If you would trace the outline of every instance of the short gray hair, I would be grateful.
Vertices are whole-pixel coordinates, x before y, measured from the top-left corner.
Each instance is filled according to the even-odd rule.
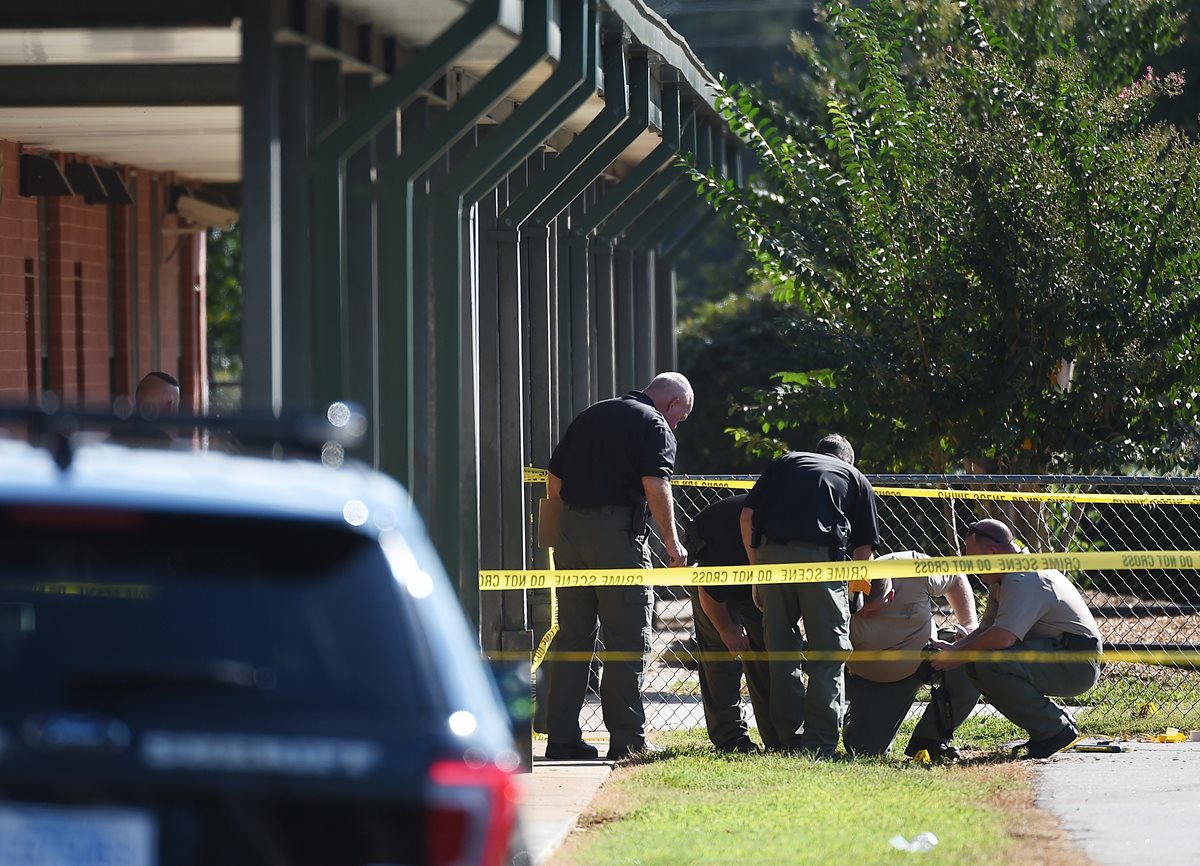
[[[852,466],[855,462],[855,452],[850,442],[843,436],[839,434],[830,434],[819,441],[815,448],[815,453],[831,456],[842,460]]]

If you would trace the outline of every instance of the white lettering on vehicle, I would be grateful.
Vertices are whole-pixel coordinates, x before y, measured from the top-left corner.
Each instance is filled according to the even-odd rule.
[[[193,770],[223,772],[260,772],[299,775],[362,777],[376,767],[382,759],[382,749],[378,743],[362,740],[311,738],[295,738],[242,734],[179,733],[153,731],[141,737],[140,754],[148,766],[161,770]]]

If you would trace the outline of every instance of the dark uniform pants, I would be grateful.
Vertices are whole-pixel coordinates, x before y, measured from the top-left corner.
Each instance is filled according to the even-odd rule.
[[[970,662],[965,666],[970,679],[987,701],[1012,722],[1028,732],[1031,740],[1044,740],[1058,735],[1072,721],[1066,712],[1046,695],[1073,696],[1081,694],[1094,686],[1099,676],[1099,661]],[[1057,652],[1063,648],[1057,639],[1033,638],[1015,644],[1004,652],[1036,651]]]
[[[784,659],[769,661],[771,719],[782,748],[833,755],[840,738],[844,693],[842,661],[808,661],[804,666],[794,657],[806,647],[814,651],[850,651],[847,587],[844,582],[758,585],[758,590],[763,609],[764,636],[768,652],[784,654]],[[757,550],[758,561],[763,564],[797,562],[822,562],[830,559],[829,547],[796,542],[777,544],[765,539]],[[807,690],[801,675],[805,668],[808,675]],[[802,619],[804,628],[803,639],[798,625]]]
[[[861,755],[882,755],[889,749],[923,681],[915,674],[898,681],[883,683],[848,674],[846,678],[847,709],[842,740],[848,752]],[[963,667],[944,671],[945,690],[949,694],[954,730],[967,718],[979,699],[979,692],[969,680]],[[936,705],[931,700],[913,732],[912,740],[939,741],[948,740],[954,731],[944,737],[939,730]]]
[[[690,587],[697,646],[701,656],[698,662],[699,683],[708,736],[715,747],[724,748],[748,736],[748,726],[742,714],[741,695],[741,680],[744,672],[754,712],[764,744],[769,748],[779,747],[779,741],[770,720],[769,702],[770,686],[768,665],[764,660],[745,661],[705,659],[705,654],[729,652],[716,628],[702,608],[698,599],[699,587]],[[738,601],[728,604],[731,614],[745,625],[751,651],[757,653],[765,652],[761,613],[752,601]]]
[[[639,748],[645,744],[645,713],[640,690],[645,660],[650,650],[652,598],[651,586],[557,589],[559,628],[549,652],[589,654],[595,649],[598,621],[605,652],[619,656],[604,660],[600,689],[602,715],[610,736],[610,749]],[[562,512],[555,554],[557,569],[649,568],[650,560],[644,537],[632,534],[629,508],[590,512],[565,507]],[[586,660],[548,662],[547,732],[550,743],[573,743],[581,738],[579,717],[587,687],[589,664]]]

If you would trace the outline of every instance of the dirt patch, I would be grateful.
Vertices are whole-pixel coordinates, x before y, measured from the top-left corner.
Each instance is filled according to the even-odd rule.
[[[1031,768],[1027,763],[1006,762],[1002,763],[986,763],[962,767],[961,772],[979,775],[981,784],[993,786],[1002,781],[988,804],[1007,815],[1010,846],[1007,860],[1027,866],[1096,866],[1073,841],[1055,816],[1036,807]]]

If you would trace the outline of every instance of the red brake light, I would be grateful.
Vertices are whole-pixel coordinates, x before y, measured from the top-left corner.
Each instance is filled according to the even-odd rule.
[[[516,821],[519,787],[512,773],[493,764],[473,765],[457,761],[440,761],[430,768],[431,803],[426,828],[426,849],[430,866],[502,866]]]
[[[133,531],[142,528],[146,522],[144,513],[130,510],[83,506],[33,505],[11,506],[4,510],[4,515],[13,526],[37,528],[120,531]]]

